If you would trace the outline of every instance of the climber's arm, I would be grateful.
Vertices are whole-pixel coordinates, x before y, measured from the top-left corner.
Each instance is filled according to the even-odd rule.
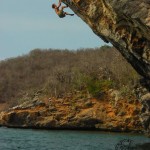
[[[59,0],[59,2],[57,7],[58,9],[61,5],[61,0]]]

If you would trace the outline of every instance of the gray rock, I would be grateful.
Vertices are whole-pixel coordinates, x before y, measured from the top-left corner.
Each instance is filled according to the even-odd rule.
[[[142,106],[141,113],[142,113],[141,116],[141,121],[147,135],[148,133],[150,136],[150,93],[149,93],[145,94],[145,95],[141,97]]]

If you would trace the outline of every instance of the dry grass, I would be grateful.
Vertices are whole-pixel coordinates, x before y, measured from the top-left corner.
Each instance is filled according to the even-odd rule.
[[[81,49],[76,51],[62,50],[51,50],[53,49],[46,50],[36,49],[32,51],[27,55],[2,61],[0,63],[0,102],[8,102],[12,105],[15,105],[24,101],[32,99],[38,94],[44,93],[43,94],[56,97],[60,97],[66,95],[66,94],[75,90],[79,90],[84,92],[88,92],[86,79],[93,81],[97,84],[99,82],[108,81],[112,81],[112,87],[118,89],[123,86],[127,86],[131,90],[138,80],[138,75],[133,69],[119,53],[115,48],[106,46],[100,48],[90,49]]]

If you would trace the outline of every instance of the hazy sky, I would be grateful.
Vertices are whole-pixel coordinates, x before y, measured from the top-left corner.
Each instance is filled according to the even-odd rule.
[[[65,48],[70,49],[74,49],[92,47],[98,47],[105,44],[101,39],[97,37],[85,23],[78,17],[76,15],[73,17],[68,16],[64,19],[60,19],[54,12],[51,7],[51,3],[58,2],[58,0],[0,0],[0,60],[7,58],[16,56],[28,53],[31,50],[37,48],[59,48],[63,49]],[[69,8],[65,11],[72,12]]]

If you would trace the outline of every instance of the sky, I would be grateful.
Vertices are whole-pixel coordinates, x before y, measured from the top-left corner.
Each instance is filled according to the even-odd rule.
[[[58,49],[56,48],[63,49],[69,49],[92,48],[99,47],[105,44],[101,39],[94,34],[87,24],[82,21],[79,17],[75,15],[73,17],[69,16],[62,19],[57,16],[54,11],[51,7],[52,3],[58,3],[58,0],[0,0],[0,60],[3,60],[12,57],[20,56],[26,54],[30,51],[36,48],[46,49],[53,48]],[[68,7],[65,11],[72,13],[72,12]]]

